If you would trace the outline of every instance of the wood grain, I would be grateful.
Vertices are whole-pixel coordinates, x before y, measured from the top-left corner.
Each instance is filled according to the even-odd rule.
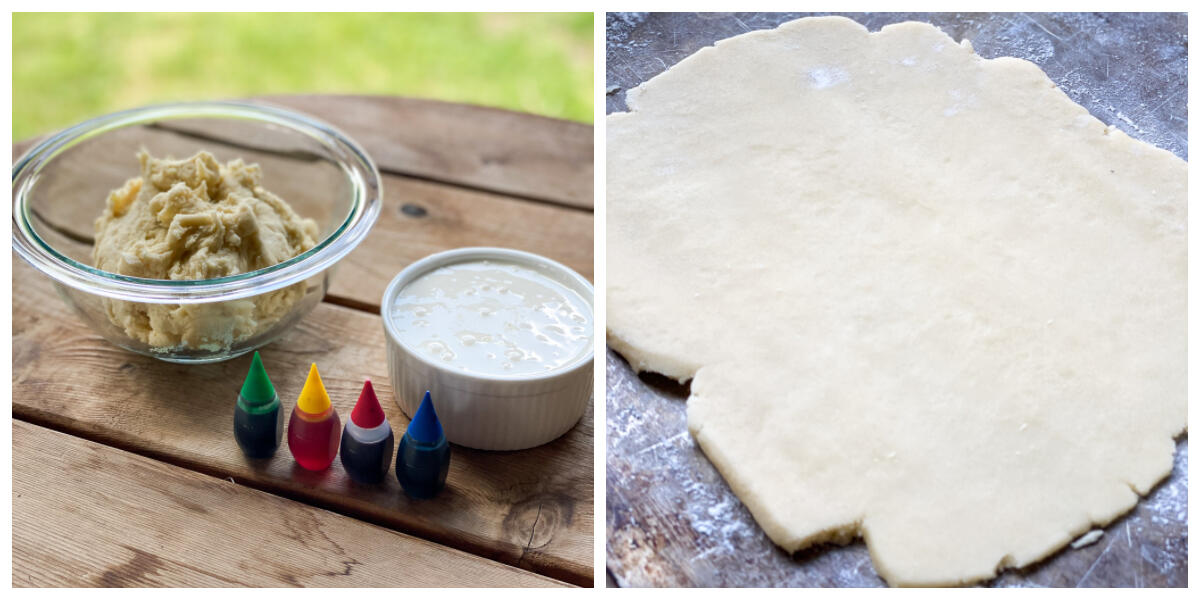
[[[353,306],[376,312],[387,284],[397,273],[411,262],[438,251],[465,246],[495,246],[535,252],[563,263],[590,280],[593,276],[593,215],[589,213],[524,202],[498,195],[459,189],[408,178],[384,176],[384,205],[378,221],[370,234],[357,249],[340,262],[329,293],[334,299],[354,301]]]
[[[306,113],[334,125],[362,145],[383,172],[484,191],[590,212],[593,207],[593,129],[591,125],[492,108],[402,97],[338,95],[289,95],[261,97],[257,100]],[[13,144],[13,161],[38,141],[40,137]]]
[[[98,337],[55,297],[50,281],[13,259],[13,416],[203,473],[269,491],[573,583],[591,586],[593,518],[592,450],[594,441],[591,407],[578,425],[560,439],[537,449],[511,453],[487,453],[456,447],[446,491],[433,501],[410,501],[391,477],[382,486],[360,486],[347,479],[338,462],[323,475],[296,468],[285,447],[270,461],[246,461],[230,436],[233,402],[249,358],[217,365],[180,367],[125,353]],[[500,246],[532,251],[560,261],[592,278],[592,127],[500,110],[400,98],[307,96],[266,99],[331,122],[363,144],[383,170],[384,204],[380,218],[365,242],[338,264],[328,299],[285,337],[263,351],[264,360],[289,411],[311,360],[318,363],[337,409],[347,416],[365,377],[372,378],[393,428],[401,434],[408,421],[390,399],[378,302],[387,283],[403,267],[426,254],[461,246]],[[106,193],[136,171],[132,152],[151,141],[155,152],[192,153],[197,147],[212,147],[223,161],[244,154],[263,165],[265,186],[300,205],[330,177],[306,148],[270,135],[212,137],[214,133],[143,128],[115,141],[119,147],[80,148],[80,172],[65,172],[38,184],[55,199],[43,216],[55,225],[47,234],[73,256],[89,263],[91,224]],[[36,140],[14,144],[14,159]],[[319,218],[323,205],[297,208]],[[134,553],[133,562],[153,559]],[[312,168],[293,169],[297,160]]]
[[[313,115],[345,131],[365,148],[382,170],[389,172],[582,209],[590,211],[593,205],[593,129],[591,125],[492,108],[409,98],[374,96],[292,95],[264,97],[260,99]]]
[[[13,421],[13,586],[127,587],[332,586],[340,587],[405,586],[562,586],[554,580],[256,490],[27,423]]]
[[[231,434],[234,400],[249,363],[249,356],[213,365],[181,366],[134,355],[108,344],[75,316],[55,295],[49,280],[13,258],[13,416],[178,465],[332,509],[466,551],[577,584],[592,585],[593,486],[593,429],[591,409],[574,429],[550,444],[523,452],[485,452],[456,447],[445,492],[430,501],[412,501],[404,495],[393,477],[378,486],[361,486],[349,480],[337,461],[326,473],[314,474],[298,468],[284,446],[271,461],[249,461],[241,455]],[[393,401],[388,380],[381,320],[376,315],[323,303],[290,332],[262,351],[263,360],[283,402],[290,412],[311,362],[317,362],[336,409],[347,417],[365,378],[372,379],[393,429],[401,435],[408,422]]]
[[[367,238],[337,266],[329,294],[338,303],[376,313],[385,287],[398,272],[415,260],[439,251],[466,246],[494,246],[529,251],[562,262],[590,280],[593,275],[593,243],[594,219],[591,213],[404,177],[384,175],[383,180],[383,204],[379,218]],[[139,172],[134,154],[142,144],[163,155],[175,148],[177,157],[204,148],[215,152],[220,160],[244,157],[263,166],[264,186],[291,202],[301,216],[313,217],[330,229],[337,223],[327,214],[330,202],[305,191],[331,187],[329,180],[341,175],[326,163],[296,165],[298,160],[265,152],[249,154],[219,143],[196,146],[193,140],[182,139],[175,133],[142,129],[136,139],[123,144],[105,143],[103,147],[85,145],[75,149],[55,173],[40,180],[37,195],[54,201],[41,203],[40,222],[50,225],[41,233],[74,260],[90,265],[93,222],[101,211],[108,192]]]

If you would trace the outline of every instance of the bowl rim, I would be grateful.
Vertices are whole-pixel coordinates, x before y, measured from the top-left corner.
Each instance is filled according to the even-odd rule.
[[[515,383],[545,381],[563,377],[576,372],[581,368],[591,369],[595,354],[595,297],[594,286],[585,278],[573,269],[552,259],[531,252],[499,247],[463,247],[435,253],[409,264],[394,277],[385,290],[381,300],[380,313],[389,346],[394,346],[407,355],[435,370],[454,377],[478,382]],[[531,266],[544,267],[560,274],[588,292],[584,298],[592,314],[593,340],[587,351],[575,360],[559,367],[542,373],[511,375],[490,375],[448,368],[444,365],[433,362],[405,345],[401,340],[389,308],[404,287],[419,277],[439,267],[459,262],[484,259],[495,259],[508,260]]]
[[[122,300],[150,303],[192,304],[240,299],[280,289],[314,276],[334,265],[363,240],[379,216],[383,199],[379,171],[370,156],[346,134],[321,120],[290,110],[258,102],[236,101],[206,101],[158,104],[120,111],[90,119],[49,136],[22,155],[13,168],[13,248],[21,258],[59,283],[81,291]],[[311,249],[276,265],[245,273],[206,280],[164,280],[125,276],[96,269],[61,254],[35,232],[28,198],[41,172],[57,155],[77,143],[107,132],[129,126],[183,118],[219,118],[243,120],[279,126],[316,140],[333,154],[328,159],[343,171],[352,186],[352,205],[347,217],[328,235]]]

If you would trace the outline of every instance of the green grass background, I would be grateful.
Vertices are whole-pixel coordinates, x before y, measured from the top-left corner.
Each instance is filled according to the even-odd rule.
[[[12,15],[13,49],[13,140],[56,130],[88,118],[117,110],[161,101],[230,98],[273,93],[350,93],[404,95],[493,106],[586,122],[593,121],[593,17],[591,13],[531,14],[58,14],[18,13]]]

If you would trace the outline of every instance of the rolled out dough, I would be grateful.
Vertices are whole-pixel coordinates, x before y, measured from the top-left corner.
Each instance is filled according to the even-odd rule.
[[[692,381],[688,429],[770,537],[789,552],[820,542],[865,538],[877,571],[892,585],[963,584],[993,577],[1000,568],[1027,566],[1127,511],[1172,469],[1173,437],[1186,429],[1186,162],[1097,121],[1069,99],[1033,63],[1011,58],[985,60],[928,24],[904,23],[873,33],[845,18],[810,18],[725,40],[696,54],[627,94],[631,111],[607,117],[608,340],[637,369]]]

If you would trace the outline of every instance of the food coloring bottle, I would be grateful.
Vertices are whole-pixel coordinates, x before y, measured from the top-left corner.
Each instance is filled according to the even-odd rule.
[[[450,460],[450,448],[437,417],[428,390],[400,442],[396,463],[396,475],[402,487],[407,494],[416,498],[430,498],[437,494],[444,486]]]
[[[395,446],[394,435],[368,379],[365,384],[343,432],[341,439],[340,457],[345,470],[354,481],[366,484],[374,484],[382,481],[390,468]]]
[[[267,458],[272,456],[280,445],[283,429],[283,412],[276,392],[263,366],[259,353],[256,351],[236,403],[234,422],[234,433],[236,441],[246,456],[252,458]]]
[[[290,418],[288,429],[288,440],[289,448],[298,464],[303,468],[314,471],[321,471],[329,467],[337,454],[342,429],[339,417],[330,400],[314,362],[311,367],[306,381]]]

